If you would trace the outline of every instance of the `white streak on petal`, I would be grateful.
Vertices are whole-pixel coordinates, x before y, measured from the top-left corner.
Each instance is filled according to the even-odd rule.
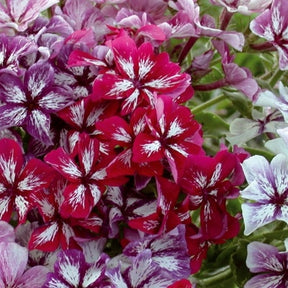
[[[11,199],[12,198],[8,197],[3,198],[5,197],[1,198],[0,203],[0,218],[2,218],[4,214],[8,211],[8,207],[11,200]]]
[[[74,204],[75,205],[75,210],[77,206],[78,205],[84,206],[84,200],[86,188],[85,187],[83,184],[80,184],[69,196],[69,202],[72,206],[72,208]]]
[[[80,105],[73,105],[69,107],[70,116],[69,118],[73,120],[73,124],[74,123],[79,127],[81,127],[83,124],[84,116],[85,112],[84,105],[84,101],[82,101],[81,100]]]
[[[82,158],[81,160],[84,166],[84,168],[86,175],[90,172],[93,164],[93,161],[95,157],[95,151],[96,147],[95,146],[95,142],[93,141],[89,141],[89,144],[87,148],[86,146],[82,154]]]
[[[221,163],[217,163],[217,164],[213,173],[211,177],[210,182],[208,185],[208,187],[212,187],[216,184],[220,177],[222,169],[222,165]]]
[[[13,151],[10,151],[9,158],[7,159],[3,158],[2,154],[0,157],[0,169],[8,183],[11,184],[13,184],[15,180],[16,174],[15,176],[16,160],[14,157]]]
[[[91,177],[91,179],[96,180],[103,180],[107,175],[105,168],[104,168],[100,170],[99,170],[94,173],[93,174]]]
[[[5,92],[7,99],[6,98],[7,103],[23,104],[24,103],[27,101],[26,98],[26,96],[23,90],[19,87],[15,85],[13,86],[7,85],[5,86],[4,84],[3,88]]]
[[[22,218],[23,218],[27,212],[29,208],[30,204],[29,206],[29,201],[26,200],[23,196],[19,195],[18,194],[15,198],[15,205],[21,219]]]
[[[180,145],[176,144],[172,144],[168,146],[170,147],[170,148],[176,151],[181,154],[185,157],[189,156],[188,155],[188,154]]]
[[[42,186],[45,182],[41,181],[40,178],[33,174],[33,172],[35,172],[35,170],[33,171],[31,171],[31,173],[27,175],[27,177],[22,180],[22,181],[18,183],[17,188],[22,191],[25,190],[32,191],[36,189],[37,187]]]
[[[112,138],[118,141],[122,141],[128,143],[130,143],[131,139],[131,137],[127,131],[122,127],[117,127],[115,133],[113,133]]]
[[[151,59],[145,59],[143,58],[139,60],[139,80],[142,80],[151,70],[155,64],[155,63],[150,60]]]
[[[55,222],[36,237],[34,242],[36,246],[41,245],[45,243],[53,241],[59,229],[59,227],[57,223]]]
[[[177,118],[175,119],[174,119],[170,126],[167,134],[167,138],[171,138],[172,137],[177,136],[183,133],[186,130],[183,128],[181,128],[180,124]]]
[[[117,64],[118,62],[129,77],[131,79],[135,79],[134,67],[134,63],[132,57],[130,56],[128,62],[125,58],[119,57],[117,60]]]
[[[80,271],[80,266],[78,262],[74,264],[73,262],[72,264],[69,257],[65,255],[61,262],[61,265],[59,265],[59,274],[66,280],[68,284],[72,285],[77,288],[80,283],[80,274],[79,269]]]
[[[142,151],[145,154],[149,157],[154,153],[159,151],[161,149],[161,145],[160,141],[156,140],[150,143],[143,144],[141,145]]]
[[[116,99],[121,99],[122,97],[123,96],[118,94],[125,92],[130,89],[134,88],[134,86],[132,82],[128,80],[124,79],[123,80],[115,82],[114,86],[109,92],[107,95],[108,96],[115,96],[116,94]]]
[[[83,278],[82,285],[84,287],[89,287],[89,285],[94,283],[101,275],[101,270],[96,267],[92,266],[87,271],[86,269],[85,274]]]

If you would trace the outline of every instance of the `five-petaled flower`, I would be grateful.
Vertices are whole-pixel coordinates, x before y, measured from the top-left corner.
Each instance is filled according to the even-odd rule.
[[[256,155],[249,158],[243,162],[243,169],[248,185],[241,193],[242,198],[254,201],[252,202],[247,202],[242,204],[242,210],[245,227],[244,235],[249,235],[257,229],[276,220],[281,220],[288,223],[288,180],[287,176],[288,158],[283,154],[279,154],[273,158],[270,164],[265,157]]]
[[[257,275],[252,277],[245,285],[244,288],[254,288],[258,287],[273,288],[283,288],[287,287],[288,283],[287,271],[288,267],[288,252],[286,251],[281,252],[275,247],[271,245],[259,242],[251,242],[248,246],[248,253],[246,261],[247,266],[252,273],[257,273]]]

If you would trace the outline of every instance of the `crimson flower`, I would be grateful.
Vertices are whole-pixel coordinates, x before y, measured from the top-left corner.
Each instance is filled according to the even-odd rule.
[[[155,93],[160,94],[165,94],[180,101],[185,101],[193,95],[190,84],[190,76],[180,72],[180,66],[169,61],[169,55],[166,53],[154,54],[152,43],[143,43],[138,49],[133,39],[126,36],[122,36],[117,38],[111,42],[111,46],[116,67],[114,71],[109,71],[104,74],[99,76],[94,83],[93,92],[93,96],[94,100],[104,99],[108,99],[112,100],[119,99],[123,100],[121,113],[124,115],[128,114],[140,106],[154,106]],[[189,94],[184,93],[190,86]],[[181,96],[182,92],[185,96]]]
[[[103,182],[106,176],[105,165],[100,161],[101,157],[100,158],[99,144],[98,140],[90,138],[87,134],[81,134],[80,138],[77,144],[78,154],[77,152],[78,163],[61,147],[47,154],[44,159],[48,163],[57,171],[68,180],[68,184],[63,193],[64,199],[61,208],[61,214],[65,217],[84,218],[88,216],[93,208],[99,201],[106,188]]]
[[[165,159],[168,161],[174,180],[177,181],[179,172],[180,171],[186,157],[190,154],[196,154],[201,153],[201,149],[200,124],[194,119],[189,108],[180,105],[176,103],[169,97],[163,95],[158,97],[155,108],[148,110],[146,114],[146,119],[148,130],[138,134],[135,139],[133,145],[133,161],[141,163],[142,162],[159,161]]]
[[[0,219],[9,222],[11,217],[11,215],[15,208],[19,218],[19,223],[24,223],[28,212],[32,207],[33,200],[33,195],[38,193],[49,185],[51,181],[51,170],[48,165],[37,159],[31,159],[25,164],[22,150],[19,144],[13,140],[9,139],[1,139],[0,142]]]

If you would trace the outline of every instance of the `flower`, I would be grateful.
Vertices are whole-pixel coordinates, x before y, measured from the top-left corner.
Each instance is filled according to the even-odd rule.
[[[155,93],[164,94],[168,95],[172,98],[179,101],[184,101],[181,95],[189,87],[190,81],[189,75],[184,73],[180,73],[180,68],[177,64],[170,62],[168,54],[164,52],[159,54],[154,54],[151,43],[144,43],[138,48],[133,40],[127,36],[123,36],[117,38],[111,42],[111,47],[113,52],[116,69],[111,73],[109,71],[97,78],[94,83],[93,94],[92,96],[94,100],[106,99],[123,100],[122,105],[122,116],[131,113],[138,106],[154,106]],[[191,98],[192,94],[188,93],[188,97]],[[183,98],[187,100],[186,96]]]
[[[71,101],[70,95],[66,94],[65,90],[58,86],[54,85],[54,72],[51,66],[46,62],[41,61],[32,65],[26,72],[23,81],[16,76],[11,74],[2,74],[0,81],[0,97],[3,103],[0,107],[0,129],[17,126],[24,126],[31,135],[42,142],[48,145],[53,143],[51,138],[50,131],[51,113],[56,112],[67,106]]]
[[[102,286],[102,281],[105,277],[106,261],[108,260],[108,256],[105,254],[100,255],[100,256],[96,262],[88,263],[86,262],[85,257],[82,251],[73,249],[69,249],[71,250],[61,251],[58,256],[54,266],[54,272],[48,274],[45,284],[41,287],[45,288],[49,288],[64,287],[71,288],[86,287],[88,288],[105,287],[105,285]]]
[[[40,0],[36,1],[32,0],[23,1],[19,6],[19,1],[15,0],[5,0],[0,2],[0,28],[11,28],[17,31],[25,31],[30,23],[34,21],[40,14],[43,11],[50,7],[59,2],[59,0]]]
[[[238,0],[234,1],[224,0],[210,0],[211,3],[216,5],[220,5],[224,7],[231,13],[239,12],[240,13],[245,15],[249,15],[253,13],[258,13],[262,12],[271,4],[272,0]]]
[[[251,21],[250,26],[251,31],[255,34],[266,39],[268,42],[272,43],[274,47],[278,50],[279,56],[279,68],[282,70],[288,70],[288,61],[287,44],[288,36],[287,30],[288,12],[288,8],[284,0],[273,0],[271,7],[267,9],[253,20]]]
[[[244,288],[254,288],[258,287],[269,288],[282,288],[287,287],[288,283],[287,273],[288,265],[288,252],[281,252],[275,247],[271,245],[258,242],[253,242],[248,244],[248,253],[246,261],[246,265],[252,273],[257,273],[257,275],[252,277],[245,285]]]
[[[49,166],[38,159],[31,159],[25,165],[24,162],[23,152],[20,146],[16,141],[9,139],[0,139],[0,192],[0,219],[9,222],[15,207],[20,223],[24,223],[28,212],[33,206],[32,202],[33,195],[45,188],[49,186],[52,178],[51,170]]]
[[[276,220],[281,220],[288,223],[288,204],[287,200],[288,186],[287,172],[288,162],[288,158],[283,154],[277,154],[272,160],[270,164],[265,157],[257,155],[251,157],[245,160],[242,165],[244,174],[249,185],[245,189],[240,192],[242,198],[254,201],[252,202],[246,202],[242,204],[242,210],[245,228],[244,233],[247,236],[260,227],[261,227]]]

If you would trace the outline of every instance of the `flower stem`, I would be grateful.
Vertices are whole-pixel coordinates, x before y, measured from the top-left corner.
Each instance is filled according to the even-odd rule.
[[[201,91],[208,91],[216,89],[223,87],[227,85],[226,79],[224,78],[219,80],[218,80],[214,82],[205,84],[201,84],[193,86],[194,90]]]
[[[192,47],[198,39],[197,37],[190,37],[189,39],[183,48],[179,56],[178,61],[179,65],[181,65],[183,61],[189,52]]]
[[[279,69],[278,68],[272,76],[270,82],[269,80],[269,84],[271,85],[272,89],[275,85],[281,78],[284,72]]]
[[[210,100],[203,103],[191,109],[192,114],[194,114],[194,115],[204,110],[209,107],[214,105],[226,99],[226,96],[223,94],[221,94],[221,95],[215,98],[210,99]]]
[[[230,267],[228,267],[228,268],[221,272],[214,275],[210,277],[206,277],[205,279],[197,279],[197,288],[199,284],[199,286],[204,288],[213,287],[218,287],[217,285],[221,283],[226,280],[227,280],[233,276]]]

